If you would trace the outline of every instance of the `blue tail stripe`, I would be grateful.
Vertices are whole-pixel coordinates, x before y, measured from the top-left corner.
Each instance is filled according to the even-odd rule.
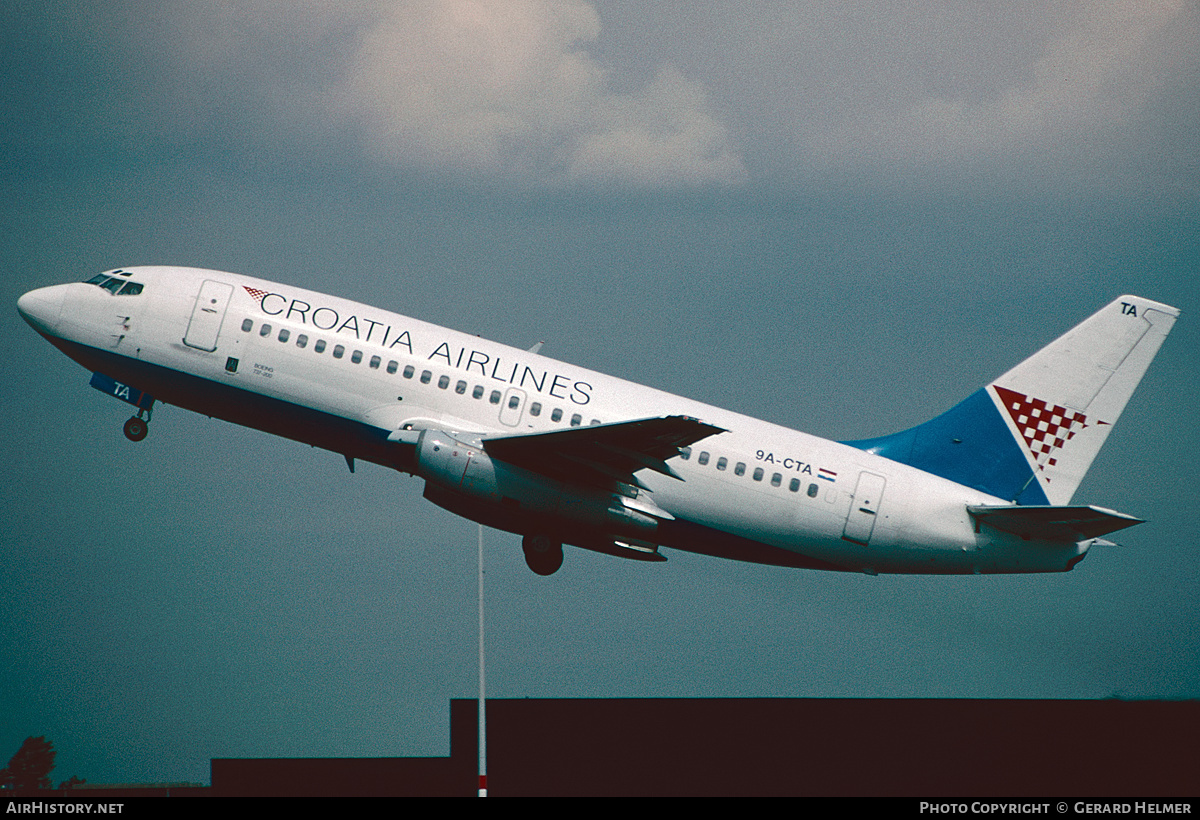
[[[1039,482],[1033,479],[1033,472],[1018,442],[999,413],[993,401],[984,387],[946,412],[920,425],[892,435],[841,443],[884,457],[1019,504],[1044,505],[1049,502]]]

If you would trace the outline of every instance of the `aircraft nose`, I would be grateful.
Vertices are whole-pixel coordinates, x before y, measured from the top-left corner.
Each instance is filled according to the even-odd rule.
[[[22,295],[17,302],[18,311],[25,320],[37,330],[49,333],[55,330],[59,321],[65,297],[65,286],[59,285],[34,290]]]

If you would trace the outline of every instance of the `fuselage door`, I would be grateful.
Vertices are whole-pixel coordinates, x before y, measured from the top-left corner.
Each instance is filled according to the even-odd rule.
[[[861,472],[844,529],[843,539],[864,545],[869,543],[878,515],[878,510],[885,487],[886,481],[884,477],[866,472]]]
[[[216,350],[218,338],[233,289],[231,285],[213,280],[204,280],[196,300],[187,331],[183,340],[185,344],[197,349],[211,352]]]

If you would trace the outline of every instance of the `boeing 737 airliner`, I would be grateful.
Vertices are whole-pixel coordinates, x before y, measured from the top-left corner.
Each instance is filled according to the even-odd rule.
[[[833,442],[372,307],[243,275],[174,266],[109,270],[84,282],[40,288],[20,297],[18,311],[47,340],[93,373],[91,385],[138,408],[124,430],[133,442],[145,438],[155,402],[171,404],[343,454],[351,470],[360,459],[423,477],[426,499],[474,521],[522,535],[526,560],[535,573],[551,575],[563,562],[563,543],[643,561],[662,561],[665,547],[748,561],[803,568],[874,573],[1012,573],[1070,571],[1103,536],[1141,521],[1101,507],[1069,505],[1073,494],[1180,312],[1137,296],[1121,296],[1054,342],[937,418],[904,432],[864,441]]]

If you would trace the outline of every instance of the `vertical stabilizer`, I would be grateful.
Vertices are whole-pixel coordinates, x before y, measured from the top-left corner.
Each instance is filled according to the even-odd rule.
[[[1028,505],[1066,505],[1073,495],[1178,316],[1178,309],[1137,296],[1121,296],[1055,341],[942,415],[914,428],[888,436],[845,443],[1017,503]]]
[[[1135,296],[1121,296],[1060,338],[997,379],[987,390],[1029,462],[1031,471],[1051,504],[1068,504],[1179,314],[1176,308]]]

